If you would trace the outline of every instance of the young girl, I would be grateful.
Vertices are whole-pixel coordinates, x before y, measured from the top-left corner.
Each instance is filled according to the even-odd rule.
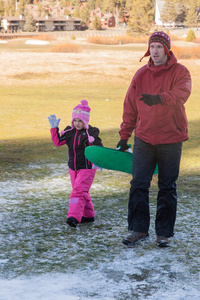
[[[80,104],[73,109],[71,126],[67,126],[63,132],[62,130],[60,136],[58,126],[61,119],[56,119],[56,115],[52,115],[48,118],[52,129],[50,130],[52,139],[55,146],[61,146],[67,143],[68,149],[68,156],[69,154],[68,164],[72,187],[72,192],[70,196],[68,214],[66,222],[70,227],[76,227],[78,223],[93,222],[94,220],[95,213],[91,197],[89,191],[95,176],[96,170],[92,168],[92,163],[87,160],[84,154],[85,148],[93,144],[103,146],[99,137],[99,129],[88,125],[90,114],[90,108],[87,100],[82,100]]]

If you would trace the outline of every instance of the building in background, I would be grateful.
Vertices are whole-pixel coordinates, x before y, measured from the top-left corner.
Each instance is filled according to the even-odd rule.
[[[55,18],[51,18],[47,16],[45,17],[34,17],[36,29],[37,32],[41,32],[62,31],[66,31],[81,30],[82,28],[82,19],[78,18],[61,17]],[[2,17],[1,24],[1,32],[4,33],[15,33],[24,31],[24,27],[27,20],[23,17]]]
[[[155,24],[159,26],[163,26],[163,23],[161,19],[161,15],[163,7],[165,3],[165,1],[160,0],[156,0],[155,13]]]

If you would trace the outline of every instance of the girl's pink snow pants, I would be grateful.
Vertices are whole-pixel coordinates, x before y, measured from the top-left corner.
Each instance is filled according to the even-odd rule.
[[[70,196],[69,205],[68,215],[67,218],[72,217],[74,217],[80,224],[82,217],[91,218],[95,216],[95,213],[91,197],[89,193],[89,190],[93,182],[95,175],[96,171],[96,167],[95,169],[81,169],[77,171],[71,170],[69,167],[69,172],[71,180],[72,188],[73,188],[72,192]]]

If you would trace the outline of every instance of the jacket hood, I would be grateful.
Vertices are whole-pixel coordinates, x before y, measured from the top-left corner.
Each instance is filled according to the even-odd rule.
[[[151,71],[157,72],[162,71],[162,70],[171,68],[173,65],[177,63],[177,60],[175,56],[171,50],[170,53],[170,58],[168,55],[168,59],[166,63],[162,65],[158,66],[154,66],[154,65],[153,61],[150,56],[147,66]]]

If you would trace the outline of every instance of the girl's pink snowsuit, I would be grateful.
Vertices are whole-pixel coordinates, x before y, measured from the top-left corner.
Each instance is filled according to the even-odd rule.
[[[67,218],[74,217],[80,224],[82,217],[88,218],[92,218],[95,216],[95,212],[92,201],[89,191],[93,182],[95,176],[96,170],[91,168],[91,163],[89,162],[87,160],[87,164],[89,163],[90,168],[86,168],[77,169],[75,162],[76,160],[76,153],[74,153],[74,157],[69,157],[71,158],[70,162],[74,161],[74,170],[69,166],[69,172],[71,180],[72,188],[73,189],[70,196],[68,214]],[[58,132],[58,128],[52,128],[51,133],[52,139],[55,146],[61,146],[66,144],[66,139],[61,139]],[[102,145],[100,139],[97,134],[96,138],[96,142],[100,145]],[[76,133],[75,135],[73,145],[73,152],[75,152],[75,145]],[[85,157],[83,153],[84,161],[87,159]],[[72,147],[69,143],[67,147]],[[72,128],[66,131],[72,131]],[[80,135],[78,139],[80,143]],[[89,127],[93,129],[95,127]],[[73,153],[70,150],[69,153]],[[98,128],[95,128],[95,132],[96,130]],[[99,133],[99,130],[96,131]],[[83,152],[84,154],[84,149]]]
[[[69,167],[69,172],[71,180],[73,190],[70,196],[69,205],[68,217],[74,217],[80,224],[82,216],[83,217],[87,218],[91,218],[95,216],[95,212],[90,194],[89,193],[90,188],[94,179],[96,171],[96,169],[81,169],[77,171],[71,170]]]

